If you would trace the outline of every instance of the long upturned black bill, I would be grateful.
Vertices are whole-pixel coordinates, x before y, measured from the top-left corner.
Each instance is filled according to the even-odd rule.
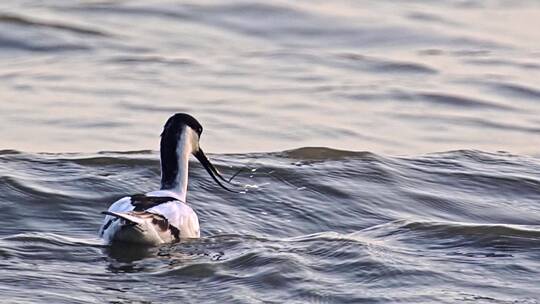
[[[238,191],[235,191],[230,189],[222,184],[219,179],[220,179],[227,182],[227,181],[219,172],[213,165],[209,160],[204,153],[202,149],[199,148],[199,149],[194,155],[199,161],[214,180],[219,185],[226,190],[231,192],[238,193]]]

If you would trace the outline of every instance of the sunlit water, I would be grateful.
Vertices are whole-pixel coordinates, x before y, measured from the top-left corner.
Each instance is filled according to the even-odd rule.
[[[0,150],[0,294],[2,303],[213,303],[540,303],[540,2],[534,1],[279,1],[267,2],[199,1],[188,3],[157,1],[20,1],[0,1]],[[193,113],[205,127],[201,144],[228,177],[244,167],[235,182],[249,186],[246,194],[231,194],[216,187],[199,165],[192,162],[188,200],[201,219],[202,239],[154,248],[104,247],[96,235],[105,209],[120,196],[154,190],[159,186],[158,136],[167,117],[178,111]]]
[[[199,118],[208,129],[204,141],[209,151],[224,152],[275,151],[306,146],[322,146],[400,155],[469,148],[534,155],[540,155],[540,86],[540,2],[535,1],[331,1],[274,1],[270,2],[200,1],[181,3],[174,1],[30,1],[1,1],[0,6],[0,87],[1,105],[0,138],[3,147],[27,151],[70,152],[113,150],[131,151],[156,147],[156,134],[171,112],[187,111]]]

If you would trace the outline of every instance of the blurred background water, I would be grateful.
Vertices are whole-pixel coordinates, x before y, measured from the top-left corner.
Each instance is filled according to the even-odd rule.
[[[22,0],[0,2],[0,150],[0,205],[2,210],[0,234],[0,289],[5,303],[170,303],[187,302],[292,303],[318,302],[327,303],[540,303],[540,291],[540,35],[540,1],[460,1],[112,1]],[[167,117],[179,111],[192,113],[205,126],[202,145],[227,175],[247,166],[255,171],[241,174],[237,182],[258,186],[242,196],[218,191],[199,165],[191,164],[189,200],[201,219],[203,239],[155,248],[107,248],[95,237],[102,218],[99,212],[122,195],[154,190],[159,184],[158,136]]]
[[[540,17],[540,3],[534,1],[332,1],[275,1],[271,2],[201,1],[191,2],[129,1],[6,1],[0,4],[0,87],[1,105],[0,138],[3,147],[28,151],[52,152],[149,149],[157,146],[156,135],[171,112],[186,111],[201,119],[207,130],[204,141],[209,150],[217,152],[272,151],[313,145],[400,155],[469,148],[491,151],[503,150],[532,155],[540,154],[540,87]]]

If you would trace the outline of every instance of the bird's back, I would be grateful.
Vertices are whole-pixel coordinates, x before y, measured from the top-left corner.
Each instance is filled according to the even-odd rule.
[[[199,224],[197,215],[190,206],[183,202],[173,193],[169,191],[160,190],[147,193],[124,197],[113,203],[107,211],[103,224],[100,230],[100,236],[104,238],[108,243],[115,241],[126,241],[131,242],[136,236],[138,230],[146,230],[145,235],[141,238],[141,242],[148,243],[158,243],[167,242],[169,238],[200,238],[200,233]],[[156,238],[156,241],[148,241],[148,238]],[[122,238],[130,238],[125,240]]]

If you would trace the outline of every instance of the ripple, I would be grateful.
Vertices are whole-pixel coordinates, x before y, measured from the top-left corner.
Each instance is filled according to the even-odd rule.
[[[459,255],[459,252],[470,252],[466,255],[488,257],[508,257],[520,252],[528,252],[540,247],[540,226],[536,225],[483,224],[458,222],[414,222],[403,220],[399,220],[365,229],[364,232],[371,237],[375,236],[383,241],[393,240],[412,245],[418,243],[425,244],[432,250],[446,250],[453,248],[456,249],[449,253]]]
[[[1,156],[6,155],[15,155],[22,154],[22,152],[16,150],[10,149],[2,149],[4,150],[0,150],[0,154]]]
[[[512,107],[496,104],[492,102],[462,96],[458,96],[445,93],[419,93],[418,97],[422,99],[436,104],[447,105],[457,107],[475,108],[486,109],[509,110],[513,110]]]
[[[536,134],[540,132],[540,128],[534,127],[529,127],[523,126],[515,122],[513,123],[507,122],[493,121],[486,118],[478,118],[463,116],[435,115],[421,115],[400,113],[393,115],[401,119],[414,120],[416,121],[443,122],[450,124],[469,125],[476,126],[484,128],[490,128],[499,130],[507,132],[510,131],[516,131],[526,133]]]
[[[513,67],[530,70],[540,70],[540,65],[532,62],[524,62],[514,61],[503,59],[492,59],[478,58],[473,59],[468,59],[464,62],[477,65],[496,66],[508,66]]]
[[[195,65],[195,62],[193,60],[184,58],[174,58],[156,55],[140,55],[138,56],[118,56],[108,59],[108,62],[116,63],[129,64],[164,64],[171,65],[188,66]]]
[[[32,18],[18,16],[16,15],[4,14],[0,14],[0,23],[12,24],[33,27],[39,28],[43,28],[56,29],[84,35],[104,37],[110,37],[111,35],[102,31],[73,25],[64,23],[54,22],[38,21]]]
[[[280,152],[278,155],[284,157],[293,159],[314,160],[338,160],[348,158],[369,158],[375,156],[371,153],[367,152],[357,152],[334,149],[323,147],[305,147],[301,148]]]
[[[389,60],[385,60],[367,56],[351,53],[345,53],[338,56],[352,61],[358,64],[357,67],[362,67],[374,72],[404,73],[438,74],[437,70],[424,64],[412,62],[404,62]]]
[[[103,247],[103,243],[102,240],[96,238],[94,239],[84,239],[71,237],[52,233],[47,233],[36,232],[32,233],[24,233],[2,237],[0,240],[7,242],[17,243],[24,244],[40,244],[44,246],[52,245],[61,247],[70,246],[82,246]]]
[[[153,105],[145,103],[123,102],[119,104],[119,106],[128,110],[131,110],[145,112],[149,112],[147,111],[154,112],[172,113],[176,112],[186,112],[187,108],[186,108],[182,106],[171,106],[157,105]]]
[[[445,18],[434,14],[421,12],[412,12],[408,14],[407,13],[407,18],[418,21],[439,24],[454,26],[463,26],[463,25],[457,22],[448,20]]]
[[[280,300],[379,301],[388,302],[396,298],[422,302],[430,289],[432,297],[441,298],[445,295],[432,292],[457,281],[467,285],[479,274],[503,277],[513,282],[519,277],[536,277],[540,232],[535,215],[540,211],[536,206],[540,179],[537,175],[538,160],[510,154],[463,150],[408,157],[389,157],[367,152],[359,152],[321,147],[305,147],[281,152],[213,155],[225,175],[248,165],[248,174],[236,177],[238,183],[268,184],[244,195],[208,191],[210,182],[201,166],[193,164],[190,173],[189,201],[200,216],[203,238],[155,247],[104,246],[96,237],[101,218],[98,213],[120,195],[155,189],[159,180],[157,151],[139,151],[61,154],[0,153],[4,179],[1,205],[4,211],[4,228],[0,236],[0,265],[21,278],[32,278],[39,291],[47,281],[63,287],[74,280],[101,297],[171,301],[178,298],[180,289],[187,294],[197,294],[195,290],[216,290],[210,298],[206,293],[200,297],[230,301],[238,300],[230,295],[249,294],[255,299]],[[519,285],[527,295],[530,279]],[[409,292],[415,286],[426,286],[414,295]],[[377,290],[386,290],[389,297],[381,297]],[[488,285],[478,285],[468,291],[481,290]],[[358,293],[358,287],[374,292]],[[493,286],[503,286],[502,281],[493,281]],[[465,265],[468,272],[456,271]]]
[[[29,51],[40,52],[61,52],[74,51],[89,50],[90,47],[80,44],[54,43],[49,43],[29,42],[7,37],[3,37],[0,33],[0,50],[7,50],[12,49]]]
[[[514,96],[521,97],[529,99],[536,101],[540,98],[540,90],[530,87],[524,85],[509,83],[491,83],[490,85],[497,90],[505,93],[509,93],[509,95]]]

